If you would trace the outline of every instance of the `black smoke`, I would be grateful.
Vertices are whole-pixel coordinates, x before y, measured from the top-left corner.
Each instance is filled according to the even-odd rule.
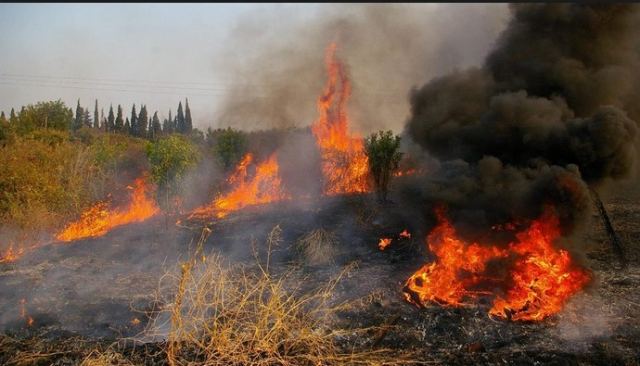
[[[640,91],[640,21],[638,5],[519,4],[511,6],[512,19],[481,67],[461,71],[433,80],[410,94],[411,116],[404,132],[441,162],[440,168],[422,188],[427,199],[449,203],[457,220],[479,228],[514,219],[531,219],[539,215],[545,203],[558,208],[566,235],[570,233],[589,213],[589,188],[600,189],[610,182],[631,176],[636,172],[638,156],[638,131]]]

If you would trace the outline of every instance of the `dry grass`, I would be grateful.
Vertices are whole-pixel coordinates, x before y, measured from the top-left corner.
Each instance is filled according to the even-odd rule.
[[[333,233],[323,229],[318,229],[310,232],[297,241],[295,249],[299,257],[299,261],[304,264],[316,266],[317,265],[325,265],[334,263],[334,258],[337,252],[337,238]]]
[[[387,350],[346,351],[337,345],[336,339],[346,334],[375,333],[372,329],[341,330],[333,326],[332,321],[340,310],[349,304],[331,304],[334,288],[347,269],[320,288],[303,292],[300,283],[292,286],[290,273],[273,276],[269,270],[269,253],[264,264],[256,257],[256,266],[235,265],[229,264],[219,255],[204,257],[201,253],[182,263],[180,274],[163,277],[162,282],[169,281],[176,290],[170,304],[165,310],[170,316],[164,324],[154,323],[149,329],[168,329],[167,344],[167,360],[170,365],[311,365],[352,364],[366,365],[408,363],[389,358]],[[281,240],[279,227],[275,227],[267,239],[268,253]],[[317,232],[311,237],[325,237],[326,233]]]

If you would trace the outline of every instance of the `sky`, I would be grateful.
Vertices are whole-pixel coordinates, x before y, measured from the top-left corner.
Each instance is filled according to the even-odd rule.
[[[131,110],[131,104],[146,104],[150,113],[158,109],[161,119],[167,115],[170,108],[175,112],[179,101],[188,98],[195,126],[203,129],[216,125],[216,113],[225,96],[242,77],[237,68],[219,66],[236,62],[227,59],[235,48],[251,48],[251,40],[245,37],[235,38],[238,29],[250,19],[268,13],[272,23],[277,22],[280,28],[290,20],[298,25],[317,16],[319,9],[330,5],[306,4],[8,4],[0,4],[0,107],[7,114],[11,108],[47,100],[62,99],[69,107],[75,107],[77,100],[92,111],[96,99],[106,113],[110,104],[122,104],[126,113]]]

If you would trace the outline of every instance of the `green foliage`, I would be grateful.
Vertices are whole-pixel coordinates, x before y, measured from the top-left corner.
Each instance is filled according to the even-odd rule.
[[[195,146],[184,137],[177,135],[172,135],[147,143],[146,152],[150,167],[152,178],[159,188],[158,193],[163,199],[159,200],[165,207],[169,207],[169,197],[177,194],[180,190],[180,184],[189,169],[196,164],[199,159],[199,154]]]
[[[208,130],[207,135],[207,140],[213,147],[213,152],[220,163],[225,169],[229,169],[235,166],[246,152],[247,142],[246,134],[242,131],[233,129],[229,127],[226,129]]]
[[[30,105],[23,107],[21,111],[17,116],[15,115],[10,119],[12,127],[18,134],[24,135],[38,128],[47,128],[61,130],[69,130],[73,119],[73,113],[71,109],[67,107],[60,99],[56,101],[40,102],[34,105]]]
[[[365,151],[368,158],[369,165],[374,181],[379,200],[385,201],[388,193],[388,185],[392,174],[398,167],[402,154],[399,150],[401,137],[395,136],[391,130],[385,131],[381,131],[374,133],[365,140]]]

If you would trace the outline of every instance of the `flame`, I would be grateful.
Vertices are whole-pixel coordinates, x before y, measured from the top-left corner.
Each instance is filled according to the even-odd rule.
[[[256,165],[255,175],[250,176],[248,170],[254,159],[252,154],[248,153],[243,158],[226,182],[233,188],[230,192],[219,196],[212,202],[208,205],[195,209],[189,218],[214,216],[221,219],[231,213],[247,206],[263,204],[289,199],[289,195],[284,191],[279,173],[279,166],[275,154],[271,155],[267,160]]]
[[[27,326],[29,327],[33,326],[34,320],[32,317],[27,315],[26,308],[26,299],[22,298],[20,301],[20,317],[25,320]]]
[[[380,240],[378,244],[379,249],[382,251],[388,246],[391,244],[392,240],[391,238],[380,238]]]
[[[555,248],[552,243],[561,236],[558,218],[551,209],[546,209],[543,215],[532,223],[526,230],[516,234],[516,240],[504,248],[464,242],[458,238],[455,229],[445,216],[443,209],[439,208],[435,210],[439,223],[427,237],[428,246],[438,259],[432,263],[426,264],[408,279],[405,288],[405,297],[409,302],[422,306],[429,302],[435,302],[443,305],[458,306],[464,305],[466,300],[475,298],[481,294],[492,295],[492,291],[482,291],[482,286],[487,284],[510,285],[505,297],[497,296],[489,313],[490,315],[515,320],[541,320],[560,311],[567,300],[590,281],[590,275],[573,263],[567,251]],[[486,272],[488,262],[504,260],[516,256],[515,262],[506,278],[490,278]]]
[[[56,239],[66,242],[91,237],[98,237],[104,235],[113,228],[135,222],[141,222],[161,212],[154,200],[148,198],[147,193],[148,189],[145,178],[137,178],[134,183],[134,187],[126,187],[132,190],[131,195],[131,201],[128,206],[122,209],[110,210],[106,202],[100,202],[95,205],[83,213],[80,219],[70,224],[56,235]]]
[[[370,191],[368,176],[368,159],[365,153],[363,139],[356,135],[350,135],[348,130],[349,122],[346,105],[351,93],[351,85],[342,62],[336,58],[336,44],[332,42],[326,50],[325,61],[328,77],[324,90],[317,103],[319,118],[312,124],[311,128],[320,149],[322,164],[321,168],[325,179],[324,193],[330,195],[350,193],[361,193]]]
[[[411,234],[412,233],[408,232],[406,229],[402,231],[399,235],[400,238],[404,238],[409,239],[411,238]]]
[[[25,248],[21,247],[22,248],[15,248],[13,243],[9,244],[9,248],[5,250],[6,251],[0,253],[0,263],[10,263],[15,261],[21,257],[25,252]]]

